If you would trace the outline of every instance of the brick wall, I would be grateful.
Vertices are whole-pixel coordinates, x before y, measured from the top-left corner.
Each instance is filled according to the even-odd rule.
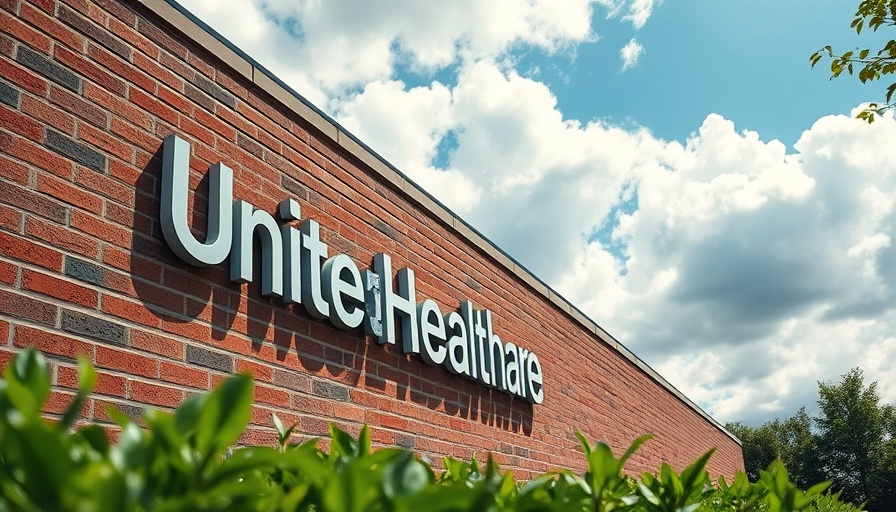
[[[714,474],[730,474],[743,467],[740,446],[726,433],[602,331],[329,121],[293,97],[250,61],[207,34],[169,5],[157,0],[0,0],[0,315],[0,364],[24,347],[34,344],[52,362],[54,389],[47,413],[61,412],[76,383],[74,357],[86,353],[100,372],[96,393],[83,410],[82,417],[109,425],[107,404],[136,415],[139,406],[173,407],[189,395],[209,389],[231,372],[250,371],[257,379],[253,420],[242,442],[273,443],[272,412],[298,425],[302,436],[326,436],[330,420],[355,433],[366,422],[376,443],[414,448],[437,463],[444,454],[467,459],[473,452],[492,451],[500,463],[524,476],[559,466],[583,467],[574,430],[622,449],[645,431],[655,434],[628,466],[633,471],[655,469],[662,459],[680,468],[713,446],[718,449],[709,466]],[[234,170],[234,196],[269,212],[286,196],[300,201],[303,217],[317,220],[331,253],[349,254],[361,269],[370,267],[375,252],[391,254],[394,268],[410,267],[416,272],[417,299],[434,298],[444,311],[455,310],[464,298],[492,311],[497,334],[537,353],[545,371],[545,403],[533,406],[366,339],[361,331],[344,332],[305,314],[304,309],[261,297],[258,283],[230,284],[225,266],[193,268],[180,261],[163,241],[158,219],[162,138],[175,133],[192,143],[191,182],[194,227],[204,230],[208,166],[221,161]]]

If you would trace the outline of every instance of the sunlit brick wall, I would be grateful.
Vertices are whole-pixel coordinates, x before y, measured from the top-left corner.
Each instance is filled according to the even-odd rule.
[[[711,448],[718,448],[709,466],[714,474],[730,474],[744,466],[739,444],[571,313],[502,255],[470,240],[477,237],[397,178],[388,180],[367,165],[371,154],[300,112],[260,70],[220,60],[209,47],[207,33],[194,42],[158,16],[165,2],[1,0],[0,9],[0,358],[5,364],[20,348],[34,344],[52,360],[54,391],[47,413],[60,412],[76,383],[74,357],[84,353],[99,369],[98,389],[83,411],[84,418],[104,423],[116,434],[104,408],[111,404],[134,416],[140,406],[174,407],[186,397],[209,389],[232,372],[249,371],[256,379],[254,415],[243,442],[273,443],[272,411],[298,426],[300,436],[326,436],[330,420],[354,432],[367,422],[376,443],[414,448],[438,464],[443,455],[467,458],[474,452],[492,452],[500,463],[524,476],[561,466],[583,468],[575,428],[620,450],[644,432],[656,435],[630,462],[631,471],[654,470],[663,459],[680,468]],[[190,142],[195,228],[204,230],[207,184],[202,180],[210,164],[223,162],[234,170],[235,196],[271,213],[282,198],[297,198],[304,217],[317,220],[331,254],[346,253],[364,270],[378,251],[391,254],[394,268],[411,267],[416,273],[418,301],[430,296],[446,311],[456,309],[463,298],[492,311],[497,334],[537,353],[545,371],[545,403],[534,406],[381,346],[359,331],[343,332],[277,299],[262,299],[258,284],[230,284],[226,266],[193,268],[178,260],[163,240],[158,220],[162,138],[174,132]]]

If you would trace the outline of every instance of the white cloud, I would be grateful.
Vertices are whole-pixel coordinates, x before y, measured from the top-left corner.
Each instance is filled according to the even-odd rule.
[[[439,143],[456,124],[452,107],[452,93],[442,84],[434,83],[429,87],[417,87],[408,89],[400,81],[370,82],[361,93],[339,106],[338,116],[342,124],[367,144],[376,148],[384,157],[412,179],[429,191],[439,191],[439,199],[456,212],[461,214],[469,212],[478,202],[480,190],[472,180],[454,170],[441,170],[434,167],[431,162],[436,158]]]
[[[662,4],[662,0],[633,0],[630,5],[627,13],[624,17],[624,19],[632,22],[633,26],[637,29],[642,28],[646,23],[653,12],[654,8]]]
[[[813,405],[817,380],[835,380],[853,366],[862,366],[887,400],[896,401],[896,377],[887,364],[896,354],[896,159],[886,150],[896,138],[896,119],[884,118],[870,126],[845,116],[826,116],[807,129],[791,151],[778,141],[764,141],[757,132],[738,132],[733,122],[712,113],[685,143],[660,141],[646,129],[564,117],[549,86],[517,69],[505,54],[520,43],[554,51],[592,39],[590,2],[573,0],[565,4],[515,1],[430,4],[394,1],[374,8],[363,2],[283,2],[223,4],[206,0],[190,0],[186,6],[215,26],[225,26],[225,34],[311,100],[337,114],[340,122],[574,303],[720,420],[761,420]],[[660,1],[597,0],[609,13],[642,27]],[[426,86],[410,86],[395,77],[398,69],[414,69],[433,80]],[[634,65],[644,49],[632,38],[630,58],[621,52],[624,70]],[[437,82],[428,71],[450,67],[452,83]]]
[[[604,7],[607,11],[607,18],[615,17],[623,13],[622,19],[631,22],[635,29],[639,29],[644,26],[652,14],[654,9],[663,3],[663,0],[596,0],[598,4]]]
[[[530,45],[551,52],[596,38],[591,30],[592,4],[590,0],[500,0],[485,2],[466,0],[454,2],[421,2],[410,0],[390,0],[386,2],[360,2],[353,0],[312,1],[276,0],[256,0],[234,4],[212,0],[185,0],[184,5],[198,16],[233,40],[243,49],[312,101],[329,108],[327,102],[370,82],[390,79],[397,65],[405,65],[424,72],[445,68],[461,61],[497,57],[516,45]]]
[[[620,58],[623,63],[622,71],[628,70],[636,65],[640,57],[645,52],[644,47],[633,38],[620,50]]]

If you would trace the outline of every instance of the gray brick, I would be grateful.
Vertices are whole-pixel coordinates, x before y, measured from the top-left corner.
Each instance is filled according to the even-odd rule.
[[[346,388],[329,381],[315,379],[312,383],[312,390],[313,394],[339,401],[349,401],[349,390]]]
[[[80,335],[94,339],[120,345],[128,345],[128,329],[124,326],[82,313],[66,310],[62,310],[61,326],[64,331]]]
[[[231,108],[231,109],[235,109],[235,98],[214,82],[202,75],[197,74],[194,78],[193,83],[200,89],[208,94],[212,97]]]
[[[197,346],[187,345],[186,350],[186,362],[225,372],[233,372],[233,358],[225,354],[205,349]]]
[[[74,257],[66,254],[65,261],[64,273],[69,276],[84,282],[96,285],[102,285],[104,277],[104,269],[94,264]]]
[[[294,371],[275,369],[273,376],[273,383],[296,391],[311,392],[311,383],[310,378],[306,375],[299,374]]]
[[[402,235],[399,231],[379,219],[374,219],[374,227],[379,231],[385,234],[390,238],[397,241],[401,241]]]
[[[396,444],[401,447],[408,449],[415,449],[416,445],[415,438],[410,436],[404,435],[398,435],[396,439]]]
[[[251,138],[244,135],[241,132],[238,136],[237,141],[238,146],[244,149],[260,159],[264,159],[264,150],[263,146]]]
[[[106,156],[91,148],[81,143],[79,143],[55,131],[47,129],[45,145],[49,148],[61,154],[70,158],[79,163],[104,174],[106,169],[107,161]]]
[[[281,186],[294,195],[297,199],[301,199],[307,201],[309,197],[309,191],[297,181],[283,173],[281,179]]]
[[[116,403],[113,408],[117,409],[129,417],[135,420],[141,418],[143,409],[140,407],[135,405],[123,403]]]
[[[23,65],[43,75],[53,81],[79,94],[81,93],[82,83],[81,79],[76,75],[64,67],[52,61],[24,45],[19,45],[16,57],[16,60]]]
[[[188,83],[184,87],[185,96],[191,99],[210,112],[214,112],[215,101],[197,88]]]
[[[18,90],[4,82],[0,82],[0,102],[1,102],[14,108],[19,108],[19,104],[20,94]]]

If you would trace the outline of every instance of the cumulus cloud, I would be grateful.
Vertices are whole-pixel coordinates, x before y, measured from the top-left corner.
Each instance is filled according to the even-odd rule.
[[[199,17],[235,41],[246,51],[311,100],[322,104],[363,87],[370,82],[390,79],[397,65],[408,66],[421,72],[438,70],[468,59],[495,58],[516,45],[527,45],[551,52],[595,38],[590,25],[593,7],[590,0],[565,0],[559,3],[551,0],[506,0],[483,2],[472,0],[445,3],[396,0],[375,3],[350,0],[315,1],[255,0],[232,5],[216,0],[187,0],[183,3]]]
[[[896,136],[896,122],[887,119],[870,126],[847,116],[825,116],[806,131],[790,153],[779,141],[763,141],[757,132],[738,131],[733,122],[712,113],[686,143],[661,141],[643,129],[625,129],[606,123],[563,119],[556,98],[544,84],[482,60],[462,67],[455,87],[413,89],[395,94],[427,93],[439,101],[405,99],[410,110],[372,114],[358,124],[371,126],[370,137],[406,122],[410,134],[404,143],[384,143],[408,169],[424,168],[434,176],[451,176],[464,186],[430,189],[490,238],[568,298],[721,420],[761,421],[813,403],[817,380],[833,380],[853,366],[863,366],[890,396],[896,399],[896,381],[868,352],[890,353],[896,345],[890,333],[896,331],[896,255],[892,253],[896,204],[896,160],[884,152],[868,152]],[[443,133],[456,133],[456,143],[442,169],[433,167],[433,154]],[[596,239],[594,233],[609,225],[607,238]],[[391,119],[382,126],[375,121],[379,117]],[[635,204],[628,212],[622,203]]]
[[[870,379],[879,380],[892,401],[895,378],[870,362],[871,354],[892,351],[896,294],[891,251],[896,200],[896,160],[885,153],[867,150],[896,136],[896,121],[884,120],[871,126],[845,116],[828,116],[817,121],[796,144],[792,155],[778,141],[764,142],[753,132],[737,132],[731,122],[712,114],[685,146],[666,145],[654,156],[662,165],[637,168],[638,209],[620,220],[612,236],[624,242],[623,273],[606,248],[594,242],[580,256],[575,272],[558,282],[561,290],[670,379],[721,419],[765,419],[813,403],[816,380],[834,380],[853,366],[867,367]],[[617,301],[588,296],[584,290],[609,289]]]
[[[342,124],[367,144],[375,148],[406,175],[429,191],[439,191],[440,200],[455,211],[462,214],[470,212],[478,202],[481,190],[470,178],[454,170],[448,169],[438,169],[432,164],[438,155],[439,146],[450,130],[457,127],[453,105],[452,92],[442,84],[434,83],[428,87],[416,87],[408,89],[401,81],[370,82],[360,94],[341,104],[337,113]]]
[[[635,38],[632,38],[624,47],[620,49],[620,58],[623,63],[622,71],[628,70],[636,65],[640,57],[645,52],[643,45],[637,42]]]
[[[817,380],[835,380],[852,366],[862,366],[887,400],[896,401],[896,376],[886,364],[896,356],[896,161],[887,149],[896,138],[896,119],[884,118],[870,126],[844,115],[823,117],[806,130],[792,150],[751,131],[738,131],[733,121],[711,113],[686,142],[664,141],[642,128],[565,117],[551,88],[504,57],[520,44],[550,52],[595,39],[591,27],[593,3],[573,0],[561,5],[546,1],[459,2],[435,6],[400,0],[374,7],[362,2],[246,2],[225,6],[209,0],[189,0],[186,5],[308,98],[335,114],[340,122],[580,308],[720,420],[762,421],[813,404]],[[655,0],[597,0],[610,16],[642,27],[660,2]],[[624,70],[634,66],[643,50],[634,38],[620,54]],[[430,83],[410,85],[398,78],[398,68],[427,76]],[[449,68],[450,80],[434,78]]]

